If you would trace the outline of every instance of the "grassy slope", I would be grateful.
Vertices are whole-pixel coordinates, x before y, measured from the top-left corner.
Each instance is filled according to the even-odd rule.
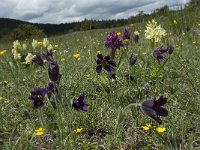
[[[105,92],[100,83],[100,77],[96,75],[95,69],[96,65],[96,51],[99,50],[104,54],[108,53],[104,46],[103,41],[108,32],[113,31],[123,31],[124,27],[120,28],[74,33],[50,38],[51,43],[60,45],[55,53],[60,65],[60,70],[63,76],[59,87],[60,93],[58,109],[55,111],[47,101],[42,109],[42,116],[40,111],[32,109],[32,103],[28,99],[30,92],[35,86],[45,87],[48,83],[46,69],[35,66],[26,67],[25,65],[10,67],[8,64],[12,56],[10,51],[4,56],[0,58],[1,65],[0,68],[1,72],[0,81],[9,79],[9,83],[6,87],[1,84],[0,94],[5,98],[1,100],[0,117],[2,118],[0,122],[0,147],[10,149],[30,149],[42,147],[56,149],[97,149],[191,149],[192,143],[199,138],[200,128],[200,118],[199,91],[200,87],[199,68],[199,59],[200,55],[199,50],[199,37],[200,27],[197,26],[199,20],[200,12],[196,10],[188,12],[169,13],[167,16],[162,16],[156,19],[171,35],[167,38],[169,43],[175,46],[175,50],[169,60],[159,75],[155,78],[154,74],[157,63],[151,55],[142,55],[143,52],[151,53],[150,44],[148,40],[144,39],[143,33],[145,28],[146,22],[129,27],[132,33],[136,30],[141,30],[140,39],[139,44],[130,44],[128,54],[135,53],[139,54],[138,62],[133,66],[128,66],[128,58],[123,60],[123,64],[118,74],[118,80],[112,83],[112,93]],[[167,132],[159,134],[153,131],[151,133],[143,131],[141,126],[147,123],[154,123],[137,108],[126,109],[121,112],[122,109],[131,103],[138,103],[147,98],[157,97],[163,95],[168,98],[168,102],[166,106],[169,111],[169,116],[163,119],[163,127],[167,127]],[[80,93],[86,94],[86,100],[89,105],[89,110],[87,113],[77,112],[70,108],[70,100],[75,97],[78,97]],[[90,137],[76,135],[73,130],[80,127],[94,129],[101,128],[106,131],[106,136],[101,139],[99,135]],[[39,138],[32,134],[37,127],[42,127],[46,129],[45,134]],[[126,82],[124,78],[124,73],[129,73],[134,76],[136,82],[130,83]],[[146,83],[150,83],[150,91],[148,95],[144,95],[143,88]],[[74,53],[81,53],[81,61],[76,61],[73,57]],[[25,110],[29,112],[31,119],[26,119],[23,114]],[[7,45],[1,44],[1,49],[11,49],[11,45]],[[65,49],[69,49],[69,53],[65,56],[59,53]],[[148,58],[152,65],[146,69],[144,67]],[[178,23],[175,28],[172,23],[172,19],[176,19]],[[191,31],[187,32],[185,30],[188,25]],[[65,58],[66,62],[60,62],[61,58]],[[5,99],[10,99],[10,103],[5,103]],[[41,123],[41,117],[43,121],[43,126]],[[185,35],[181,34],[185,31]],[[194,40],[197,44],[193,44]],[[118,116],[121,111],[120,117]]]

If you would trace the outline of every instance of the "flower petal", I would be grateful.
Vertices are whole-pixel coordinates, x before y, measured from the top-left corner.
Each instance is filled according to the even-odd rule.
[[[161,107],[160,107],[155,110],[159,116],[168,116],[168,112],[165,108]]]
[[[109,56],[105,56],[104,59],[107,59],[105,60],[109,61],[111,57]]]
[[[165,98],[162,96],[161,95],[159,99],[155,101],[155,103],[157,106],[161,106],[165,104],[166,104],[167,100],[167,98]]]
[[[103,60],[103,55],[101,54],[97,54],[97,57],[99,60]]]
[[[117,67],[117,63],[114,61],[109,60],[108,63],[110,65]]]
[[[115,73],[116,72],[114,68],[108,65],[103,68],[111,75]]]
[[[102,70],[102,66],[100,65],[99,64],[96,68],[96,72],[99,74]]]

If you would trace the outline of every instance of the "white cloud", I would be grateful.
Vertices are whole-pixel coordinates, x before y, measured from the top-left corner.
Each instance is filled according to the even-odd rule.
[[[34,0],[30,1],[24,0],[1,0],[0,11],[0,17],[7,18],[11,18],[18,19],[26,21],[41,23],[63,23],[67,22],[80,21],[85,18],[92,19],[114,19],[127,18],[138,13],[138,11],[143,11],[149,13],[156,9],[166,5],[176,8],[181,5],[184,5],[191,0],[122,0],[64,0]]]

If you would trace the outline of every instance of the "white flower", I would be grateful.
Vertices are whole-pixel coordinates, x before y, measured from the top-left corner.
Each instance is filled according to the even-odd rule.
[[[43,41],[43,46],[46,48],[49,44],[49,40],[46,38],[44,38]]]
[[[17,40],[13,42],[13,49],[14,49],[18,51],[19,50],[21,50],[21,45],[19,41]]]
[[[28,53],[28,54],[25,59],[25,64],[29,64],[33,61],[31,60],[36,56],[31,53]]]
[[[16,51],[13,53],[13,55],[15,60],[20,60],[21,58],[21,54]]]
[[[162,37],[164,37],[166,34],[166,30],[161,27],[161,25],[157,25],[159,24],[154,20],[150,21],[152,22],[149,21],[146,27],[145,34],[145,38],[149,39],[153,41],[154,40],[156,42],[160,42]]]
[[[53,47],[50,43],[47,48],[47,50],[52,50],[53,48]]]
[[[33,39],[32,46],[35,50],[38,46],[37,42],[38,44],[38,41]]]

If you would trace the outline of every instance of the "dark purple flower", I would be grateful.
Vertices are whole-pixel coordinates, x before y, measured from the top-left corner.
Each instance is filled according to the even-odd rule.
[[[138,36],[137,34],[133,36],[133,41],[134,39],[135,43],[138,43],[139,39],[139,34]]]
[[[72,108],[78,111],[81,110],[85,112],[88,111],[88,104],[85,103],[84,100],[85,97],[84,94],[82,94],[78,97],[80,98],[75,98],[71,100],[71,102]]]
[[[130,40],[130,33],[128,29],[125,29],[122,39],[125,40],[126,39]]]
[[[32,60],[33,62],[41,66],[45,65],[44,64],[44,63],[40,55],[36,55]]]
[[[115,69],[111,66],[113,66],[117,67],[117,63],[111,60],[110,61],[110,56],[105,56],[105,57],[101,54],[97,54],[97,58],[96,62],[97,62],[96,72],[99,74],[102,70],[103,67],[110,75],[112,75],[116,72]]]
[[[153,53],[153,55],[158,61],[159,62],[163,62],[167,59],[163,56],[161,55],[169,51],[167,50],[169,49],[163,49],[162,50],[163,46],[164,45],[160,46],[156,48],[155,49]]]
[[[59,67],[56,61],[57,60],[53,60],[49,62],[49,65],[48,74],[51,81],[59,83],[61,76],[61,74],[59,72]]]
[[[133,54],[132,53],[129,59],[129,63],[131,66],[135,64],[137,60],[137,55]]]
[[[52,61],[53,59],[53,53],[51,49],[49,52],[48,50],[46,54],[43,54],[43,55],[46,59],[48,61]]]
[[[116,32],[112,31],[114,32],[110,32],[108,36],[105,38],[104,43],[107,49],[108,48],[109,48],[114,51],[117,49],[120,49],[121,46],[123,46],[122,40],[120,39]]]
[[[162,95],[160,98],[156,100],[157,99],[151,100],[152,99],[148,100],[145,100],[142,104],[141,108],[144,113],[160,124],[162,123],[162,119],[161,121],[160,116],[166,116],[168,115],[168,111],[165,108],[161,107],[162,105],[166,104],[167,100],[167,98],[164,98]]]
[[[31,96],[30,94],[29,99],[33,101],[34,107],[35,108],[39,108],[43,106],[44,104],[44,102],[43,101],[45,96],[47,92],[46,88],[43,88],[37,87],[33,90],[35,91],[31,91]]]

